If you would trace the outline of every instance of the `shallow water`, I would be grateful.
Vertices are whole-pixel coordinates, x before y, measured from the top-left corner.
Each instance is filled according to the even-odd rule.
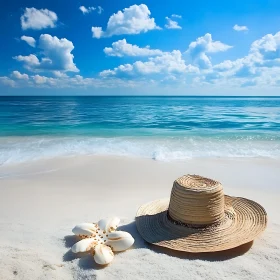
[[[0,97],[0,164],[23,162],[36,159],[79,154],[92,154],[121,155],[151,158],[164,161],[189,159],[199,157],[261,157],[280,158],[280,98],[239,98],[203,97]]]

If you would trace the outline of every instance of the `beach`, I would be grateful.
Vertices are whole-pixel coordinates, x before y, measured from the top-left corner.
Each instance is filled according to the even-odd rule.
[[[0,12],[1,46],[0,63],[0,280],[280,280],[280,38],[279,21],[280,1],[171,1],[144,1],[18,1],[3,2]]]
[[[0,169],[0,185],[1,189],[0,204],[0,279],[135,279],[182,279],[182,277],[192,279],[279,279],[280,251],[280,230],[279,205],[280,191],[278,181],[280,161],[276,159],[262,158],[221,158],[193,159],[181,161],[164,162],[134,157],[102,156],[80,156],[73,156],[39,160],[16,164],[2,165]],[[223,184],[225,193],[229,195],[245,197],[256,201],[264,207],[268,214],[268,227],[252,244],[244,245],[236,249],[212,254],[191,254],[172,251],[147,244],[137,232],[134,220],[137,209],[144,203],[161,198],[169,197],[173,181],[184,174],[197,174],[218,180]],[[74,226],[82,222],[97,222],[100,218],[118,216],[121,220],[120,229],[130,232],[135,239],[135,243],[129,250],[116,254],[112,263],[106,267],[96,266],[91,255],[75,256],[70,250],[76,240],[71,231]]]

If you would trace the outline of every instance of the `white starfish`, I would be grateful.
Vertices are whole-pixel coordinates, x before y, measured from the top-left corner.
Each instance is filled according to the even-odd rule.
[[[76,226],[72,230],[74,234],[83,238],[72,247],[72,252],[76,253],[83,252],[92,251],[94,255],[95,262],[101,265],[105,265],[110,263],[113,259],[114,255],[113,251],[123,251],[131,247],[134,242],[134,238],[128,233],[123,231],[116,231],[118,225],[121,219],[114,217],[113,218],[105,219],[100,220],[97,224],[95,223],[83,223]]]

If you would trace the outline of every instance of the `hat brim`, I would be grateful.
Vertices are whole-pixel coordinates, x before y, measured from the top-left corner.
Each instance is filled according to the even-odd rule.
[[[225,201],[226,205],[230,205],[234,211],[234,215],[227,215],[226,221],[217,225],[209,226],[202,228],[198,228],[186,227],[181,225],[175,224],[168,217],[167,212],[169,204],[169,199],[157,200],[141,206],[138,210],[136,216],[136,225],[139,232],[146,241],[153,244],[179,251],[191,252],[195,253],[220,251],[230,249],[247,243],[253,240],[266,228],[267,222],[267,216],[266,212],[262,206],[255,202],[244,198],[225,196]]]

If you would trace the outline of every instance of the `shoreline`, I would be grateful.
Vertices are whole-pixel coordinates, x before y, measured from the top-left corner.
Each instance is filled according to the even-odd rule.
[[[137,279],[158,279],[158,274],[164,279],[181,279],[182,273],[189,273],[192,279],[208,278],[213,279],[225,277],[227,270],[229,279],[277,279],[280,260],[280,228],[279,205],[280,189],[277,184],[280,161],[269,159],[194,159],[182,162],[161,162],[149,159],[101,156],[78,156],[70,158],[59,158],[0,167],[0,230],[1,234],[0,247],[0,275],[6,279]],[[264,206],[268,214],[268,227],[248,251],[234,257],[226,255],[225,259],[215,262],[198,256],[194,257],[184,254],[161,250],[145,243],[139,235],[133,222],[136,211],[144,203],[161,198],[169,197],[173,182],[176,178],[188,173],[192,173],[216,179],[223,184],[225,194],[244,197],[254,200]],[[105,268],[96,267],[90,255],[80,258],[73,255],[69,250],[74,240],[70,230],[77,224],[83,222],[95,222],[102,218],[116,215],[120,217],[123,227],[135,237],[135,244],[133,248],[116,256],[112,264]]]
[[[237,137],[230,137],[228,131],[222,136],[205,136],[199,135],[177,136],[173,137],[169,136],[146,136],[140,137],[136,135],[128,137],[120,135],[116,137],[77,136],[59,136],[55,137],[51,136],[2,137],[0,137],[0,166],[14,165],[22,163],[28,163],[34,161],[49,160],[64,157],[85,157],[89,155],[92,157],[125,157],[139,159],[151,159],[164,162],[171,162],[195,160],[222,159],[268,159],[280,160],[280,139],[278,135],[267,134],[251,136],[246,136],[242,134]],[[171,133],[176,136],[176,131]],[[117,135],[119,131],[113,132]]]

